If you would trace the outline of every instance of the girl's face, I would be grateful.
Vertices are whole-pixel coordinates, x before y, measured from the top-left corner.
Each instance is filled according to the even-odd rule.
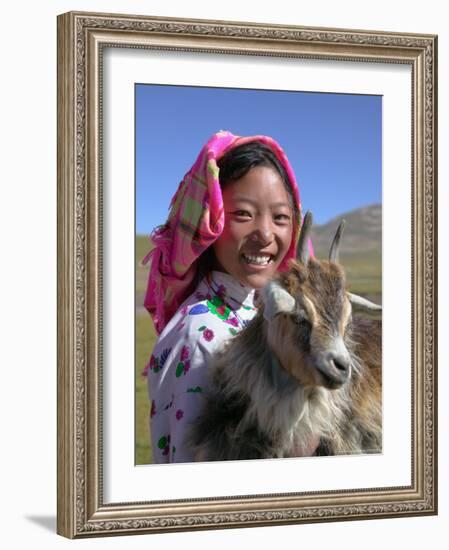
[[[293,228],[293,212],[288,193],[278,172],[272,167],[258,166],[249,170],[242,178],[227,183],[223,191],[225,222],[223,232],[213,245],[213,249],[220,268],[231,275],[242,284],[256,289],[261,288],[274,276],[287,252],[291,243]]]

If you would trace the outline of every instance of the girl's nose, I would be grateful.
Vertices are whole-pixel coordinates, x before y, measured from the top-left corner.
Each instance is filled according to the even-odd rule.
[[[273,231],[269,223],[265,222],[261,222],[256,229],[253,234],[253,239],[258,241],[264,246],[270,244],[274,237]]]

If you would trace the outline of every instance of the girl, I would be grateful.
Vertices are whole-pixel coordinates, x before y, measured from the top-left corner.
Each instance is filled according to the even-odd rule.
[[[267,136],[239,137],[221,130],[205,144],[192,168],[185,176],[172,200],[168,221],[152,233],[153,249],[144,261],[152,260],[144,306],[151,314],[159,336],[146,369],[151,406],[150,419],[154,462],[188,462],[194,460],[184,442],[188,427],[200,414],[202,397],[208,386],[207,370],[214,352],[248,323],[256,313],[254,298],[255,291],[263,287],[278,271],[286,268],[289,259],[294,258],[300,223],[300,200],[294,174],[286,156],[278,144]]]

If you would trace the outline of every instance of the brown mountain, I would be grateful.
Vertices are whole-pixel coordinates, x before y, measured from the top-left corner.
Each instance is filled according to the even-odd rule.
[[[312,240],[316,256],[322,258],[328,255],[329,249],[336,230],[341,220],[344,219],[346,223],[341,242],[340,253],[342,259],[349,257],[359,256],[363,258],[381,258],[382,236],[382,208],[380,204],[374,204],[350,211],[334,218],[325,224],[321,225],[315,225],[312,230]]]
[[[314,248],[315,256],[322,259],[328,257],[330,246],[340,221],[344,219],[346,223],[340,246],[340,260],[345,268],[348,283],[351,291],[365,295],[377,303],[381,303],[382,285],[382,209],[380,204],[374,204],[347,212],[334,218],[325,224],[314,226],[312,230],[312,241]]]

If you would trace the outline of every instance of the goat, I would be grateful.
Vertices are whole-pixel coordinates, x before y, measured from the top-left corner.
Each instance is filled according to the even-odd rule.
[[[267,284],[261,293],[262,304],[256,317],[216,357],[210,369],[212,386],[202,412],[189,433],[188,442],[196,460],[203,461],[368,453],[382,452],[381,362],[381,321],[352,317],[352,306],[380,312],[381,307],[347,291],[344,270],[338,262],[338,251],[343,225],[339,226],[331,247],[329,261],[309,257],[307,245],[311,226],[311,213],[306,213],[298,246],[298,260],[292,261],[289,271]]]

